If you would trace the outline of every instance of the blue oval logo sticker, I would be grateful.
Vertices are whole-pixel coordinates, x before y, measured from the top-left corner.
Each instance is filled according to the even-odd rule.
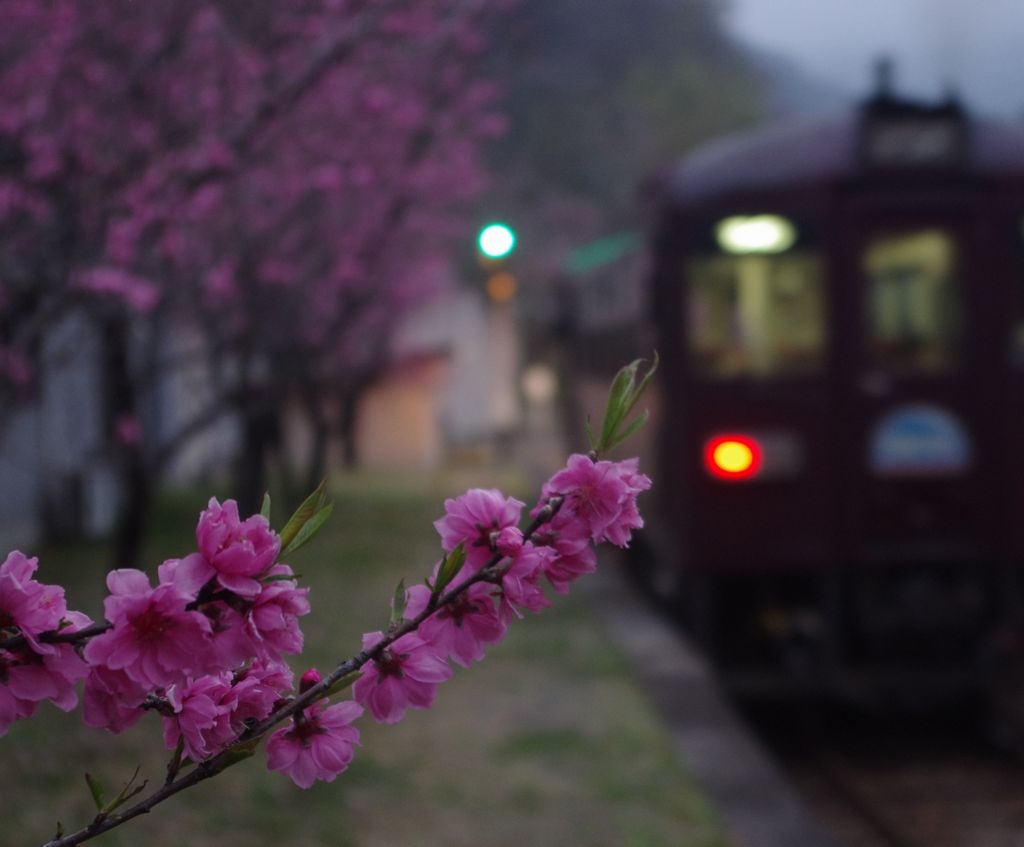
[[[884,476],[935,476],[958,475],[967,471],[971,464],[971,442],[963,425],[953,414],[939,407],[921,404],[898,407],[885,415],[873,430],[869,447],[869,467],[874,474]]]

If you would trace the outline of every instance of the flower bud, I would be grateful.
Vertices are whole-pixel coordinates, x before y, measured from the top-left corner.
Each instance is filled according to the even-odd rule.
[[[318,684],[322,681],[322,676],[318,670],[311,668],[304,673],[300,679],[299,692],[304,693]]]

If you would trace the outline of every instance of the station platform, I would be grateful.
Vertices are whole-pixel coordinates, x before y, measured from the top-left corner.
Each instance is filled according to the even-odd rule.
[[[665,726],[675,754],[704,791],[716,811],[733,847],[839,847],[839,843],[813,815],[738,715],[702,657],[684,637],[643,600],[623,572],[617,557],[606,557],[598,571],[577,585],[627,658],[643,691],[649,698]]]

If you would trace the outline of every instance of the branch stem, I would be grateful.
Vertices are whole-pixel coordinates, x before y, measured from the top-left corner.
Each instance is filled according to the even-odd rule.
[[[499,582],[513,562],[496,552],[481,569],[455,587],[430,600],[426,608],[414,617],[388,629],[383,639],[373,646],[339,663],[335,669],[318,683],[290,701],[261,722],[242,733],[238,738],[219,753],[196,764],[194,768],[180,775],[174,761],[168,769],[168,778],[164,785],[142,800],[122,811],[98,815],[91,823],[75,833],[59,836],[45,843],[42,847],[73,847],[119,826],[134,818],[147,813],[156,806],[178,793],[217,775],[230,766],[252,755],[258,742],[275,727],[330,693],[330,689],[343,678],[360,670],[367,662],[378,658],[381,653],[401,637],[415,630],[438,609],[451,604],[473,585],[480,582]],[[562,505],[563,497],[557,496],[549,499],[524,533],[524,541],[529,540],[541,526],[553,519]],[[94,625],[92,635],[105,631],[110,625]],[[70,640],[79,633],[71,633],[60,640]]]

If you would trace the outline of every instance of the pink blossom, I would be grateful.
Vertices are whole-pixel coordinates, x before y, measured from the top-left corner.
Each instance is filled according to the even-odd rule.
[[[82,697],[84,723],[90,727],[101,728],[113,733],[119,733],[135,724],[145,713],[141,706],[147,695],[147,688],[129,677],[123,670],[114,670],[99,664],[89,668]]]
[[[13,720],[32,716],[39,701],[48,700],[64,711],[69,711],[77,705],[76,683],[87,675],[87,666],[70,644],[46,644],[38,652],[27,642],[18,647],[0,650],[0,735],[4,734]],[[91,623],[87,616],[71,611],[62,621],[66,631],[73,631]]]
[[[0,737],[6,734],[11,724],[18,720],[30,717],[34,714],[38,706],[38,701],[21,698],[16,696],[7,685],[0,685]],[[9,651],[0,650],[0,681],[6,674],[6,667],[9,660]]]
[[[172,585],[178,590],[194,599],[197,598],[202,588],[215,576],[215,572],[201,553],[192,553],[182,558],[166,560],[158,566],[158,583]]]
[[[246,629],[251,638],[255,654],[265,658],[277,658],[283,653],[300,653],[303,646],[303,637],[297,618],[309,613],[308,588],[299,588],[294,578],[294,573],[288,565],[277,564],[266,575],[272,579],[263,585],[260,592],[255,598],[246,618]]]
[[[18,551],[12,551],[0,566],[0,633],[23,636],[36,653],[55,652],[55,646],[41,644],[37,638],[41,633],[58,629],[67,612],[64,590],[61,586],[44,584],[32,578],[39,564],[36,558],[28,558]]]
[[[183,681],[186,675],[202,673],[210,669],[215,657],[211,648],[211,630],[209,620],[199,612],[185,609],[192,598],[174,585],[164,583],[152,589],[144,572],[132,569],[119,569],[108,573],[107,584],[110,594],[104,601],[105,616],[114,627],[91,640],[85,647],[84,656],[91,665],[101,664],[116,670],[124,670],[129,677],[140,684],[157,688]]]
[[[255,655],[269,660],[279,658],[282,653],[301,653],[304,639],[297,618],[309,613],[308,588],[299,588],[289,565],[278,564],[273,566],[257,580],[258,594],[242,597],[232,593],[226,600],[214,595],[214,599],[201,603],[198,608],[210,621],[214,645],[219,657],[219,664],[224,667],[232,667]],[[184,593],[195,597],[215,572],[201,553],[196,553],[179,560],[168,560],[159,567],[160,582],[172,584]]]
[[[636,496],[651,485],[649,478],[637,471],[637,459],[614,463],[609,461],[594,461],[582,454],[573,454],[565,468],[554,475],[542,488],[542,496],[547,499],[557,495],[566,498],[560,511],[584,524],[591,539],[596,543],[606,539],[620,546],[628,545],[632,530],[643,525],[636,507]]]
[[[231,716],[232,724],[238,734],[251,723],[261,721],[269,716],[282,701],[285,694],[291,690],[293,685],[293,675],[288,665],[278,662],[266,662],[257,659],[251,666],[236,674],[234,685],[235,706]]]
[[[304,693],[322,682],[323,678],[321,673],[315,668],[310,668],[301,675],[299,689],[300,693]]]
[[[642,492],[651,488],[652,483],[649,477],[638,471],[638,459],[634,458],[616,463],[615,468],[629,492],[617,520],[606,530],[606,536],[609,541],[619,547],[628,546],[632,531],[643,527],[643,520],[639,513],[636,498]]]
[[[7,652],[7,658],[0,677],[14,696],[26,700],[36,701],[49,700],[65,712],[77,706],[77,697],[74,685],[87,675],[88,668],[70,644],[52,645],[53,651],[41,655],[29,649]]]
[[[502,539],[503,544],[510,548],[515,547],[515,533],[504,532],[519,523],[523,503],[513,498],[507,498],[497,489],[471,489],[459,497],[445,501],[446,516],[436,521],[434,525],[441,537],[443,550],[451,552],[460,543],[465,543],[468,564],[475,569],[481,568],[494,556],[498,539]]]
[[[452,669],[433,646],[413,632],[403,636],[382,651],[378,659],[367,662],[360,677],[354,684],[353,693],[356,700],[368,708],[378,722],[393,724],[401,720],[407,708],[428,709],[435,697],[437,685],[451,677]],[[363,635],[363,648],[369,650],[384,638],[382,632],[372,632]]]
[[[535,613],[544,610],[551,605],[540,584],[541,579],[556,554],[549,548],[536,546],[531,543],[526,543],[501,578],[501,608],[502,616],[505,621],[509,620],[512,614],[521,617],[524,609]]]
[[[213,646],[216,656],[215,663],[222,668],[234,668],[240,666],[256,654],[252,633],[246,619],[244,608],[240,610],[233,604],[218,600],[201,604],[198,609],[210,622]]]
[[[242,597],[253,598],[260,593],[261,585],[257,578],[265,573],[275,562],[280,551],[280,539],[262,515],[254,515],[243,522],[239,519],[237,504],[234,500],[228,500],[222,505],[212,497],[206,510],[201,514],[196,534],[199,549],[209,566],[209,576],[214,576],[222,587]]]
[[[163,733],[165,745],[172,750],[181,739],[185,754],[195,763],[217,753],[232,740],[237,734],[232,724],[231,715],[237,703],[237,697],[232,685],[232,675],[226,672],[204,676],[183,685],[172,685],[166,692],[167,699],[174,709],[175,715],[163,717]]]
[[[586,525],[574,519],[572,515],[560,511],[553,519],[538,530],[531,539],[537,547],[549,547],[554,554],[544,568],[544,575],[556,592],[563,595],[568,593],[570,584],[581,575],[594,572],[597,564],[596,552],[591,543]]]
[[[470,586],[451,603],[440,608],[422,622],[416,633],[431,644],[442,654],[464,667],[483,658],[485,646],[500,641],[504,636],[506,627],[499,614],[494,599],[495,585],[479,582]],[[414,618],[425,609],[431,595],[431,589],[424,585],[417,585],[407,590],[407,617]],[[456,576],[455,584],[459,584],[460,578]]]
[[[217,753],[253,724],[267,718],[283,700],[284,693],[291,691],[293,676],[287,665],[258,661],[234,674],[224,671],[190,680],[186,684],[170,686],[165,697],[176,713],[163,718],[164,741],[167,747],[172,748],[181,740],[186,754],[195,762]]]
[[[495,551],[508,558],[515,558],[519,553],[524,543],[524,537],[522,532],[518,527],[512,526],[504,528],[497,532],[492,534],[492,545]]]
[[[78,704],[74,685],[87,674],[86,665],[70,644],[43,643],[39,638],[42,634],[59,630],[71,632],[91,624],[90,619],[83,614],[67,610],[63,587],[37,582],[33,576],[38,567],[36,558],[30,559],[15,550],[0,565],[0,636],[24,637],[20,646],[0,650],[0,734],[4,733],[13,720],[30,716],[40,701],[49,700],[66,712]]]
[[[363,708],[351,700],[328,706],[322,701],[311,706],[296,716],[289,727],[277,730],[266,742],[268,770],[284,772],[300,788],[309,788],[318,779],[329,783],[347,768],[354,755],[353,746],[359,743],[359,731],[350,725],[363,713]]]
[[[38,703],[47,700],[59,709],[69,712],[79,704],[75,686],[89,672],[86,664],[71,644],[39,644],[28,638],[22,646],[0,650],[0,685],[3,689],[3,702],[0,707],[0,735],[5,731],[9,722],[4,716],[27,717],[33,713]],[[70,611],[61,616],[58,625],[62,632],[74,632],[93,623],[79,611]],[[16,574],[25,575],[35,569],[35,559],[28,561],[23,558],[14,561],[6,576],[11,579]],[[41,586],[32,579],[26,582],[42,589],[43,605],[55,596],[51,589],[56,589],[60,600],[52,605],[63,607],[63,590],[54,586]]]
[[[79,271],[72,280],[72,285],[95,293],[112,295],[123,299],[130,307],[140,312],[147,312],[153,309],[161,299],[161,295],[155,283],[120,268],[109,266],[100,266]]]

